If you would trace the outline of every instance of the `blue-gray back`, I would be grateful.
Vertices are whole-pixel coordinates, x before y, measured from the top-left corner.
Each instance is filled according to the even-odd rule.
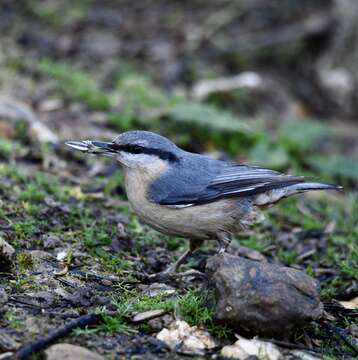
[[[235,164],[212,159],[202,155],[181,151],[178,162],[170,164],[168,170],[152,184],[149,193],[151,200],[159,204],[166,205],[175,205],[202,204],[224,198],[250,196],[271,190],[306,181],[303,177],[295,177],[282,174],[272,170],[251,166]]]

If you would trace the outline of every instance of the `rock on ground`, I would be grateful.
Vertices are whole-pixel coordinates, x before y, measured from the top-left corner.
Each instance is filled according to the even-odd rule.
[[[15,251],[13,247],[3,239],[0,234],[0,270],[1,272],[5,272],[10,271],[12,263],[12,256],[14,255]]]
[[[195,327],[197,326],[190,327],[190,325],[184,321],[177,320],[170,324],[169,329],[162,329],[157,335],[157,339],[164,342],[172,351],[176,351],[184,354],[191,355],[204,355],[206,350],[210,350],[216,347],[216,344],[214,340],[206,330]]]
[[[293,328],[320,317],[323,311],[323,306],[320,302],[318,284],[313,278],[298,270],[267,263],[258,262],[226,254],[215,256],[208,260],[206,270],[216,290],[216,299],[215,320],[236,330],[247,333],[281,337],[286,335]]]
[[[62,344],[57,344],[52,346],[46,350],[46,359],[49,360],[104,360],[104,358],[98,354],[91,351],[87,349],[82,347],[64,343],[60,343]]]
[[[244,360],[252,356],[257,357],[261,359],[274,360],[280,360],[281,354],[277,346],[271,343],[262,341],[255,339],[250,340],[242,337],[239,337],[235,344],[231,345],[224,346],[221,351],[221,355],[226,358],[233,358],[237,359]]]

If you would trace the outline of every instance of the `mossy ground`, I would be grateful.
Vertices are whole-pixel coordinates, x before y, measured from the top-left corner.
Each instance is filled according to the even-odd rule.
[[[1,60],[10,79],[1,73],[2,85],[15,89],[20,86],[24,100],[33,104],[41,118],[61,139],[60,144],[42,145],[29,133],[27,124],[20,119],[0,120],[0,158],[0,232],[16,251],[11,268],[1,274],[0,283],[10,298],[0,311],[0,325],[21,344],[63,324],[69,319],[93,311],[103,314],[103,323],[95,327],[75,331],[66,341],[96,349],[110,357],[117,353],[132,356],[132,340],[142,336],[141,345],[147,347],[146,337],[155,333],[147,322],[136,326],[130,320],[134,312],[161,309],[194,325],[205,327],[223,343],[235,340],[233,332],[214,323],[208,294],[202,292],[200,283],[195,282],[178,285],[173,295],[148,297],[147,289],[136,276],[137,272],[155,273],[161,270],[183,252],[187,245],[186,240],[164,236],[140,223],[126,200],[121,172],[110,160],[87,157],[64,148],[63,140],[92,137],[102,138],[120,131],[138,128],[161,132],[189,150],[204,152],[223,151],[220,156],[227,159],[250,162],[289,172],[324,178],[328,181],[341,183],[346,189],[344,193],[319,193],[287,199],[266,212],[266,220],[234,239],[233,248],[241,245],[260,252],[271,261],[303,270],[320,281],[322,299],[326,302],[331,324],[344,329],[350,340],[356,334],[353,312],[337,312],[336,301],[357,297],[358,265],[358,221],[357,164],[353,154],[347,151],[346,138],[337,135],[335,129],[318,120],[290,118],[279,126],[269,127],[262,119],[250,118],[236,109],[252,108],[252,98],[241,93],[235,94],[235,105],[230,97],[213,96],[206,102],[193,101],[180,84],[169,93],[163,84],[156,84],[156,77],[145,74],[140,62],[121,59],[101,65],[91,61],[92,53],[86,48],[73,55],[60,55],[47,43],[31,53],[31,47],[16,43],[16,34],[23,34],[23,26],[46,29],[53,35],[61,29],[70,36],[67,28],[79,24],[86,26],[83,20],[91,9],[91,1],[81,1],[74,8],[66,0],[56,7],[39,7],[32,0],[23,9],[14,8],[25,21],[24,25],[16,22],[1,35],[12,44],[12,51],[4,50]],[[327,359],[340,358],[339,353],[351,353],[348,347],[316,325],[310,325],[291,336],[290,341],[305,345],[308,337],[321,348]],[[184,267],[203,268],[206,258],[215,252],[216,243],[208,242]],[[116,316],[105,316],[106,311],[116,312]],[[58,260],[57,255],[65,251],[65,258]],[[172,355],[159,352],[161,357]]]

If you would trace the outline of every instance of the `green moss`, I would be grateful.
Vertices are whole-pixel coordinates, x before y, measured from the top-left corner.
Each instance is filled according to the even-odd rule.
[[[72,22],[78,21],[86,16],[88,11],[88,7],[91,1],[92,0],[78,0],[75,2],[68,0],[64,0],[52,2],[39,3],[39,2],[35,0],[31,0],[26,2],[24,6],[30,13],[45,25],[49,25],[55,27],[59,27]]]
[[[269,239],[267,238],[265,234],[259,234],[259,229],[257,229],[258,234],[254,234],[249,236],[248,238],[243,235],[239,236],[237,236],[238,242],[239,240],[240,245],[259,251],[263,251],[270,243]]]
[[[21,184],[23,184],[27,181],[27,177],[23,171],[23,170],[16,166],[4,164],[0,164],[0,176],[5,177],[3,178],[8,178],[16,183]]]
[[[26,186],[26,188],[19,195],[19,200],[22,201],[29,201],[34,203],[38,203],[43,201],[45,197],[45,193],[39,189],[37,185],[32,183],[31,183]]]
[[[279,249],[277,253],[278,258],[280,261],[281,262],[286,265],[294,265],[298,263],[297,257],[298,255],[296,251],[295,250]]]
[[[8,309],[4,315],[4,319],[8,322],[8,326],[13,329],[16,330],[21,328],[22,322],[19,316],[16,311],[17,310],[10,309],[9,311]]]
[[[35,224],[33,219],[27,219],[25,220],[14,224],[14,227],[16,238],[20,240],[24,240],[28,239],[33,236],[36,230]]]
[[[181,318],[193,326],[202,326],[208,329],[214,336],[218,336],[223,338],[228,337],[231,333],[227,328],[215,324],[213,318],[213,313],[207,304],[212,296],[205,293],[199,293],[189,290],[186,294],[173,297],[168,297],[164,295],[160,295],[153,297],[144,294],[139,296],[134,293],[129,292],[113,301],[117,309],[117,315],[111,317],[104,315],[103,320],[103,325],[100,326],[101,329],[108,332],[127,332],[129,328],[129,314],[133,312],[142,312],[152,310],[163,310],[168,313],[174,313]],[[101,313],[105,315],[105,310],[101,308]],[[151,331],[148,326],[146,331]]]
[[[11,158],[15,158],[25,153],[26,149],[18,142],[14,140],[4,139],[6,138],[0,138],[0,158],[7,159]]]
[[[131,129],[139,124],[143,126],[148,126],[154,129],[158,124],[155,120],[161,113],[180,100],[178,97],[166,94],[163,92],[151,82],[149,78],[132,72],[120,77],[117,85],[118,97],[121,99],[120,104],[120,111],[111,113],[109,116],[109,122],[112,127],[120,131],[130,130]]]
[[[18,268],[20,272],[25,272],[23,271],[31,270],[33,266],[33,260],[31,254],[23,252],[16,254],[16,263]]]
[[[91,108],[97,110],[106,110],[110,108],[111,104],[110,98],[106,93],[99,89],[95,80],[88,74],[84,72],[76,70],[65,64],[57,63],[47,59],[43,59],[40,63],[38,68],[41,73],[53,79],[56,86],[69,100],[77,100],[82,102]]]

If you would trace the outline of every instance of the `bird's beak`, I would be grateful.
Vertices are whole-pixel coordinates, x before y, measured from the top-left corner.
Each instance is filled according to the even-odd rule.
[[[108,156],[114,156],[118,153],[114,147],[113,148],[113,143],[104,142],[96,141],[87,140],[83,141],[69,141],[65,143],[68,146],[77,150],[84,152],[95,154],[102,154]]]

